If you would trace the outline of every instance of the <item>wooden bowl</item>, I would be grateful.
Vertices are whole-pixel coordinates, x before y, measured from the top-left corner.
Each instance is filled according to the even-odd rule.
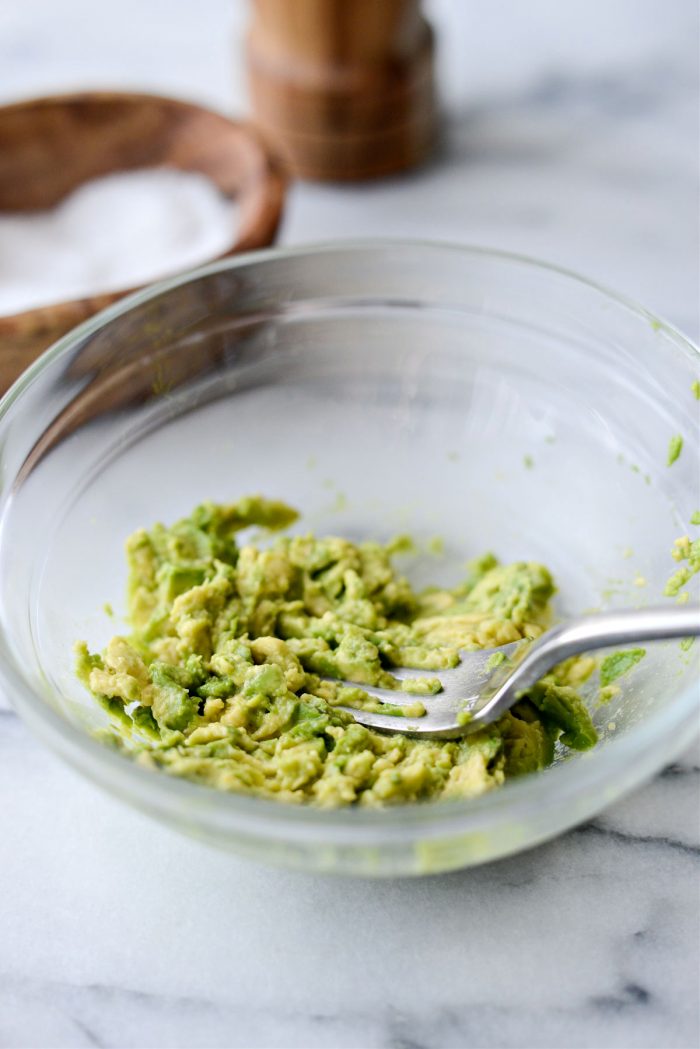
[[[96,177],[119,171],[164,166],[205,174],[226,197],[235,198],[238,205],[237,228],[231,231],[231,247],[219,257],[272,244],[281,218],[286,183],[282,170],[254,129],[191,103],[144,94],[92,92],[48,97],[0,108],[0,211],[28,211],[53,207],[81,184]],[[132,287],[0,317],[0,393],[45,349],[61,335],[102,308],[137,289]]]

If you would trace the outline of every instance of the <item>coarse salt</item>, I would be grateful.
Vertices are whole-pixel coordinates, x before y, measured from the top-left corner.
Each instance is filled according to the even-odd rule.
[[[112,174],[85,183],[51,210],[23,214],[0,212],[0,315],[9,315],[39,306],[137,286],[178,272],[214,258],[223,253],[234,242],[237,220],[237,205],[223,196],[212,182],[202,174],[159,167]]]

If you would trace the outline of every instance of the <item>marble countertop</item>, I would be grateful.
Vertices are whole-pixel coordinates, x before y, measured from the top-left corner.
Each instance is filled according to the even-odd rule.
[[[326,879],[254,866],[180,838],[96,791],[36,743],[0,696],[0,901],[0,1046],[25,1046],[448,1047],[692,1047],[700,1040],[698,981],[700,974],[700,755],[697,746],[650,783],[585,826],[528,853],[471,871],[417,881],[371,882]],[[498,4],[442,0],[428,5],[440,32],[442,87],[448,118],[445,148],[433,164],[401,179],[353,187],[295,185],[280,237],[284,243],[363,235],[417,236],[479,243],[526,252],[575,268],[645,303],[693,337],[698,337],[697,6],[693,0],[609,0],[605,3],[503,0]],[[73,87],[124,86],[190,97],[228,111],[246,107],[238,45],[248,12],[237,0],[101,0],[25,0],[0,6],[0,102]]]

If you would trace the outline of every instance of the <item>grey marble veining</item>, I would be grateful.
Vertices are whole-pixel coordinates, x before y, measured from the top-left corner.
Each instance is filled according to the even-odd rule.
[[[443,877],[378,883],[326,879],[254,866],[176,836],[97,792],[38,745],[0,696],[0,1046],[105,1046],[376,1047],[384,1049],[455,1047],[693,1047],[699,1044],[700,914],[700,751],[697,746],[639,791],[558,840],[495,864]],[[607,3],[434,0],[429,6],[440,30],[442,89],[449,117],[440,156],[423,170],[386,182],[356,187],[296,185],[281,234],[285,243],[364,235],[420,236],[481,243],[541,256],[581,271],[647,304],[693,336],[698,336],[698,249],[697,6],[693,1],[611,0]],[[77,86],[110,85],[169,92],[228,109],[244,106],[243,70],[232,60],[246,20],[246,6],[233,0],[116,1],[0,4],[0,94],[5,100]]]
[[[11,804],[12,816],[4,825],[2,977],[0,981],[0,1029],[3,1045],[326,1046],[430,1047],[435,1046],[692,1046],[697,1032],[697,1004],[692,995],[693,967],[697,965],[697,885],[700,857],[692,816],[697,804],[699,754],[692,753],[641,791],[565,837],[523,855],[470,871],[416,881],[381,883],[326,879],[253,866],[182,839],[93,791],[34,743],[16,718],[7,718],[0,739],[0,796]]]

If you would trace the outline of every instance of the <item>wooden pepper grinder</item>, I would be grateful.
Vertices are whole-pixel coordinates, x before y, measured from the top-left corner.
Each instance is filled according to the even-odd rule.
[[[435,134],[434,43],[432,30],[422,14],[420,0],[253,0],[254,14],[247,41],[247,60],[255,119],[295,176],[325,180],[365,179],[392,173],[416,164],[428,154]]]

